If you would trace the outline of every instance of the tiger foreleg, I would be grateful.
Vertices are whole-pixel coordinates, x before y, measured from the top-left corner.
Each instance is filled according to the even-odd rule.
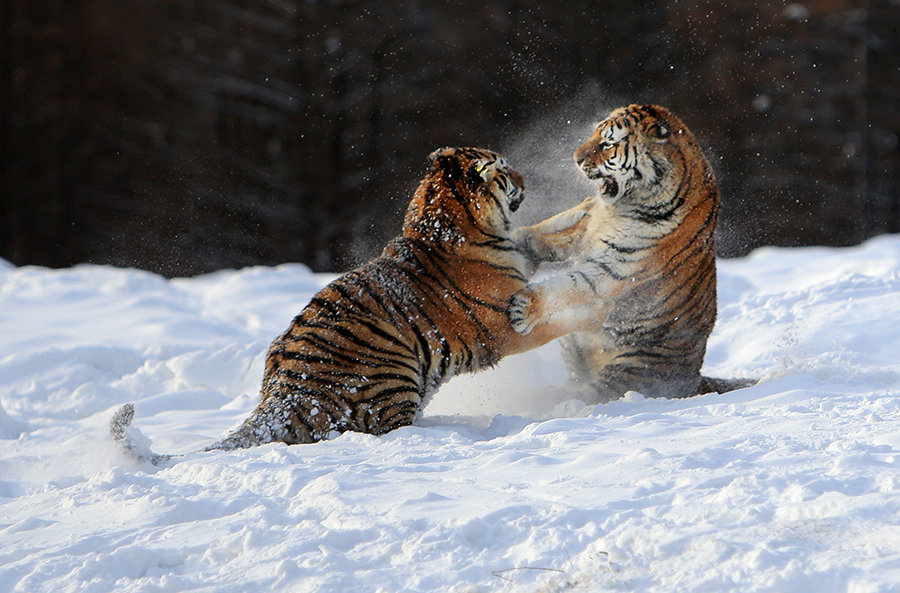
[[[580,204],[572,208],[533,225],[518,228],[513,231],[513,238],[524,252],[534,261],[559,261],[569,258],[585,232],[589,217],[588,211],[593,202],[593,198],[588,198]]]
[[[530,284],[512,296],[507,311],[512,327],[520,334],[529,334],[539,325],[549,324],[555,329],[545,330],[561,335],[578,331],[599,331],[602,327],[612,299],[613,285],[608,278],[595,276],[582,269],[577,268],[569,272],[551,277],[538,283]]]

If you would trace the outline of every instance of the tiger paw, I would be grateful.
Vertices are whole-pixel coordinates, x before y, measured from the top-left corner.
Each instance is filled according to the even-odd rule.
[[[536,237],[531,227],[520,227],[512,230],[512,237],[519,250],[530,262],[536,266],[542,259],[539,246],[537,244]]]
[[[534,263],[549,261],[560,261],[568,258],[575,243],[584,235],[586,226],[590,216],[586,210],[577,209],[572,209],[562,213],[531,226],[518,228],[513,231],[513,236],[521,251]]]
[[[587,211],[583,210],[577,210],[571,209],[555,216],[542,223],[540,231],[544,234],[553,234],[572,230],[580,222],[585,219],[588,215]],[[587,219],[581,226],[582,227],[587,223]]]
[[[539,317],[536,312],[535,300],[536,294],[532,289],[526,288],[514,294],[511,298],[507,310],[507,315],[514,330],[520,334],[525,335],[531,332],[537,324]]]

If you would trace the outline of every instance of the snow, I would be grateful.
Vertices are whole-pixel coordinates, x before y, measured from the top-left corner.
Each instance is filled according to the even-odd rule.
[[[679,400],[652,400],[635,393],[605,405],[589,405],[566,381],[556,344],[508,359],[489,372],[455,379],[437,394],[419,423],[381,437],[349,433],[318,445],[272,445],[230,452],[195,453],[239,423],[255,404],[265,350],[316,290],[330,279],[299,265],[244,269],[169,281],[145,272],[84,265],[62,271],[0,263],[0,592],[239,592],[566,591],[900,592],[900,236],[885,235],[853,248],[760,249],[744,259],[719,261],[719,321],[710,343],[705,372],[716,377],[761,377],[759,385],[730,393]],[[113,445],[106,430],[110,416],[124,402],[135,402],[135,423],[160,453],[185,453],[183,459],[164,467],[134,464]]]

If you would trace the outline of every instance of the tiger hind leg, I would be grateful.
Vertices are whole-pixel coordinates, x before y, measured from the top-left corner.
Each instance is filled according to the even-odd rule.
[[[289,444],[311,443],[321,439],[313,435],[309,427],[300,422],[296,414],[284,399],[277,397],[268,397],[262,401],[246,420],[236,429],[226,437],[204,448],[203,451],[220,450],[227,451],[237,449],[249,448],[274,442],[283,442]]]

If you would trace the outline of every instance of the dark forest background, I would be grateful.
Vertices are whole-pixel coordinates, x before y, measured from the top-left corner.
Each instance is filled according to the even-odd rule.
[[[629,2],[496,0],[480,4],[417,0],[2,0],[0,19],[0,256],[14,263],[64,266],[84,262],[140,267],[173,277],[245,265],[300,261],[318,270],[342,270],[372,256],[399,228],[402,212],[432,150],[442,145],[474,145],[498,149],[527,177],[530,207],[520,222],[574,204],[590,191],[575,172],[570,153],[611,108],[634,102],[658,102],[672,109],[692,128],[712,159],[724,198],[718,246],[722,256],[740,255],[759,245],[853,244],[875,234],[900,231],[900,4],[897,0],[719,1],[635,0]]]

